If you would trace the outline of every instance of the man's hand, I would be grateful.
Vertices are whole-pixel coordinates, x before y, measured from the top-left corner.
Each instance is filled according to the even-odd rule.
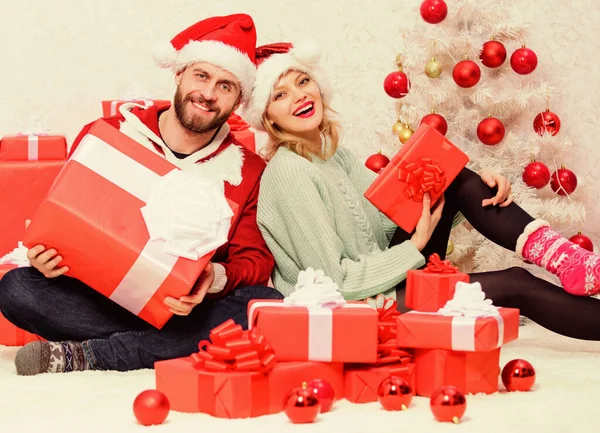
[[[70,269],[67,266],[59,267],[60,263],[63,259],[54,248],[45,249],[47,248],[42,245],[38,245],[28,250],[27,257],[33,267],[43,274],[46,278],[54,278],[64,274]],[[27,219],[25,223],[26,230],[29,228],[31,221]]]
[[[481,202],[483,207],[491,205],[500,205],[500,207],[505,207],[509,205],[514,201],[511,192],[512,188],[510,183],[507,178],[499,174],[488,169],[484,169],[480,174],[482,181],[491,188],[497,187],[498,191],[495,197],[489,199],[485,199]]]
[[[166,297],[164,302],[169,308],[172,313],[181,316],[186,316],[190,314],[194,307],[202,302],[206,294],[211,287],[215,279],[214,266],[210,261],[200,276],[199,281],[194,287],[193,292],[178,299],[171,297]]]

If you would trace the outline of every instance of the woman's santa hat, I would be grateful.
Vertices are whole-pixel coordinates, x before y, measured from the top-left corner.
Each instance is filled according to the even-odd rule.
[[[234,14],[228,16],[212,17],[201,21],[189,27],[177,35],[168,43],[158,47],[154,54],[155,62],[163,68],[171,68],[175,73],[195,63],[204,62],[212,64],[230,72],[237,78],[240,84],[243,104],[247,102],[250,97],[256,74],[255,57],[256,39],[256,32],[253,20],[248,14]]]
[[[262,116],[267,107],[274,87],[282,75],[291,70],[303,72],[307,74],[316,81],[320,89],[323,101],[328,104],[331,100],[332,92],[329,81],[319,65],[320,50],[315,42],[307,40],[297,44],[285,43],[278,43],[260,46],[256,48],[256,60],[257,68],[255,84],[249,101],[242,109],[242,117],[253,127],[258,130],[264,130],[262,123]]]

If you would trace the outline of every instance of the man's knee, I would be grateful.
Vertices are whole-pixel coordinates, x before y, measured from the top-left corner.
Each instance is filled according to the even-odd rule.
[[[33,273],[37,272],[34,268],[24,267],[17,268],[6,273],[0,280],[0,311],[10,310],[15,307],[24,305],[35,301],[32,288],[34,277]]]

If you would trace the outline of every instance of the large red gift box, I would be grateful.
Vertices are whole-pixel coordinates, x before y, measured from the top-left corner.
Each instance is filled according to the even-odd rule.
[[[252,152],[256,152],[255,132],[250,129],[250,125],[245,122],[238,114],[232,113],[227,122],[230,128],[230,132],[239,143]]]
[[[65,160],[67,156],[67,145],[65,135],[59,134],[16,134],[12,135],[5,135],[0,141],[0,160],[7,161],[27,161],[50,160]]]
[[[416,395],[428,397],[442,386],[453,385],[457,387],[463,392],[469,394],[483,393],[490,394],[498,390],[499,367],[500,349],[484,352],[459,352],[440,349],[416,349],[415,353]]]
[[[397,363],[395,364],[368,366],[360,365],[347,365],[345,371],[344,385],[345,391],[344,395],[347,400],[353,403],[365,403],[377,401],[377,394],[378,388],[382,381],[391,376],[397,376],[407,380],[414,392],[416,383],[415,378],[415,363]]]
[[[432,207],[470,159],[464,153],[436,130],[426,124],[422,124],[406,143],[399,150],[366,191],[364,195],[372,204],[401,228],[409,233],[413,231],[422,213],[422,201],[424,192],[429,192],[432,199]]]
[[[146,107],[156,106],[160,109],[161,108],[170,106],[171,101],[167,100],[153,99],[131,99],[129,100],[117,99],[115,100],[108,100],[102,101],[102,107],[103,117],[109,117],[114,116],[119,114],[119,110],[120,106],[126,103],[134,103],[139,104]]]
[[[0,314],[0,345],[9,346],[21,346],[33,341],[41,340],[41,338],[15,326]],[[9,271],[16,268],[16,265],[0,265],[0,280]]]
[[[25,234],[25,221],[32,218],[41,202],[58,174],[65,164],[66,154],[66,144],[62,135],[60,140],[49,143],[41,141],[39,149],[38,157],[55,156],[57,160],[28,160],[28,148],[5,138],[1,143],[0,172],[0,208],[0,257],[13,250],[23,238]],[[62,160],[57,156],[62,155]]]
[[[186,412],[200,412],[223,418],[244,418],[282,412],[285,399],[292,389],[299,387],[304,383],[318,378],[329,382],[334,389],[336,399],[343,398],[343,365],[338,363],[298,362],[277,362],[276,355],[269,343],[256,329],[252,331],[244,331],[230,319],[211,331],[210,336],[211,342],[203,341],[199,343],[200,351],[189,357],[157,362],[155,366],[156,389],[164,393],[168,399],[172,410]]]
[[[438,254],[433,254],[430,258],[426,268],[423,270],[408,270],[407,277],[405,300],[406,308],[423,312],[436,312],[446,304],[454,295],[456,283],[460,281],[469,283],[469,274],[458,272],[457,268],[453,266],[446,260],[442,261]]]
[[[126,136],[104,121],[99,119],[92,127],[64,167],[38,210],[24,239],[24,246],[30,247],[40,244],[56,248],[64,259],[60,264],[70,267],[67,275],[78,279],[159,329],[169,320],[172,314],[164,303],[165,296],[178,298],[188,294],[215,251],[194,260],[167,253],[163,239],[151,240],[141,209],[155,194],[153,187],[178,169],[164,158]]]
[[[286,305],[284,301],[272,300],[254,300],[249,303],[248,312],[249,329],[256,328],[269,342],[275,351],[279,361],[315,361],[353,363],[372,363],[377,360],[378,350],[378,311],[364,302],[347,302],[345,306],[333,308],[310,308]]]
[[[413,311],[400,315],[397,319],[397,330],[396,341],[398,347],[444,349],[459,351],[491,351],[505,344],[518,338],[519,326],[519,310],[510,308],[498,308],[499,316],[477,317],[447,316],[435,313],[426,313]]]

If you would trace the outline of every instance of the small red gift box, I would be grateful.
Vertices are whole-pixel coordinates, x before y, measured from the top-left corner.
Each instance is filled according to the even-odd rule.
[[[442,261],[438,254],[433,254],[430,258],[426,268],[423,270],[409,270],[407,274],[405,305],[410,309],[425,312],[436,312],[442,307],[454,296],[455,288],[456,283],[460,281],[469,283],[469,275],[460,272],[446,260]]]
[[[0,160],[7,161],[27,161],[50,160],[65,160],[67,156],[67,149],[66,136],[59,134],[17,134],[13,135],[5,135],[0,141]]]
[[[258,329],[261,334],[265,336],[276,352],[279,361],[314,361],[371,363],[377,361],[378,329],[378,312],[365,302],[347,302],[345,306],[333,308],[311,308],[292,306],[276,300],[255,300],[250,302],[248,310],[249,327]],[[293,340],[290,340],[290,332],[293,332]]]
[[[422,213],[422,201],[424,192],[429,192],[431,197],[433,206],[449,185],[470,160],[465,154],[434,128],[423,123],[412,136],[407,143],[403,145],[387,166],[381,171],[376,179],[366,191],[364,195],[372,204],[405,231],[409,233],[413,231]]]
[[[134,103],[142,105],[146,107],[155,106],[159,108],[166,107],[170,106],[171,102],[167,100],[153,99],[138,99],[124,100],[118,99],[116,100],[108,100],[102,101],[102,107],[103,117],[109,117],[114,116],[119,114],[119,110],[120,106],[126,103]]]
[[[213,254],[214,250],[198,258],[184,258],[180,252],[173,253],[168,249],[172,246],[160,236],[152,241],[142,208],[146,209],[149,201],[193,189],[192,194],[196,193],[196,185],[178,186],[177,190],[164,191],[165,181],[183,173],[164,158],[126,136],[104,121],[100,120],[95,123],[66,164],[39,208],[25,236],[24,243],[28,248],[40,244],[56,248],[64,259],[61,264],[69,267],[68,275],[78,279],[159,329],[169,320],[172,314],[164,302],[166,296],[178,298],[188,294]],[[171,215],[164,214],[165,220],[179,216],[180,212],[168,206]],[[181,203],[189,203],[191,199],[182,197]],[[235,213],[236,204],[230,203]],[[160,185],[161,191],[153,188]]]
[[[345,386],[345,398],[352,403],[365,403],[377,401],[377,396],[378,388],[382,381],[391,376],[398,376],[408,381],[414,392],[416,383],[415,380],[415,365],[412,363],[400,363],[374,366],[354,365],[347,365],[345,371],[344,388]]]
[[[510,308],[499,308],[499,316],[479,317],[446,316],[441,314],[417,312],[412,311],[401,315],[397,318],[397,332],[396,341],[398,347],[444,349],[459,351],[491,351],[505,344],[518,338],[519,326],[519,310]]]
[[[25,221],[32,218],[56,177],[65,164],[64,160],[58,161],[0,161],[0,210],[0,257],[10,252],[25,237]]]
[[[255,132],[250,129],[250,125],[245,122],[238,114],[232,113],[227,122],[230,128],[230,132],[239,143],[252,152],[256,152]]]
[[[200,412],[223,418],[245,418],[281,412],[284,407],[285,398],[291,390],[313,379],[319,378],[331,383],[337,398],[343,397],[343,365],[312,362],[276,362],[273,351],[264,338],[256,331],[243,331],[231,319],[210,332],[213,343],[201,342],[202,351],[189,357],[157,362],[155,366],[156,388],[167,396],[172,410],[184,412]]]
[[[41,338],[15,326],[0,314],[0,345],[9,346],[21,346],[33,341],[41,340]],[[0,265],[0,280],[9,271],[16,268],[16,265]]]
[[[428,397],[440,387],[451,385],[458,387],[464,393],[468,394],[483,393],[490,394],[498,391],[498,386],[500,349],[486,352],[458,352],[440,349],[416,349],[415,354],[416,395]]]

